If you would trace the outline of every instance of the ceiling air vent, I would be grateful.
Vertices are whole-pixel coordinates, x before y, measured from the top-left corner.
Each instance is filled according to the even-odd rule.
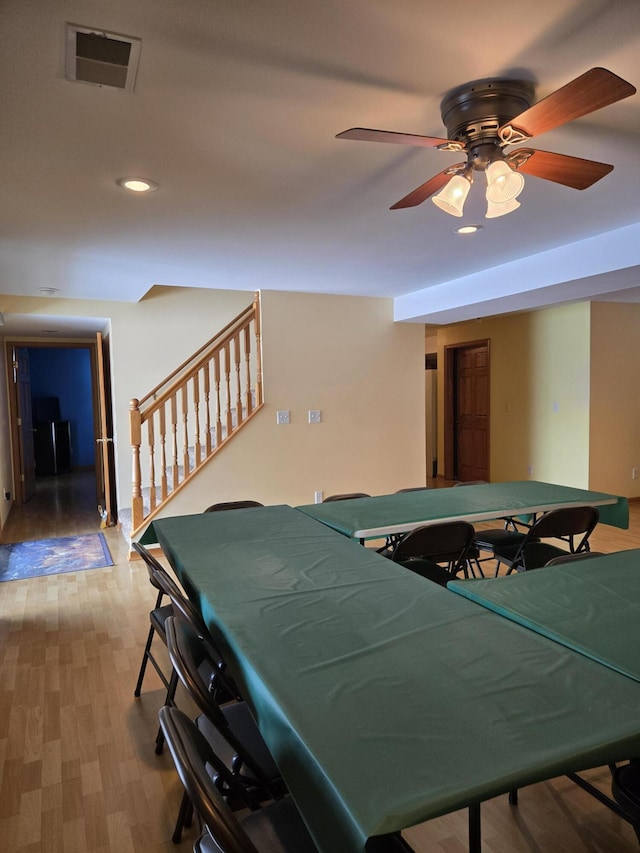
[[[67,79],[132,91],[134,86],[141,45],[140,39],[114,34],[99,30],[67,24],[66,39],[66,53],[65,72]]]

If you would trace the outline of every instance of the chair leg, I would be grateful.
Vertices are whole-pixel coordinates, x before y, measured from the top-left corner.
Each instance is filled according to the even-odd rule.
[[[481,853],[481,805],[478,803],[468,807],[469,839],[469,853]]]
[[[174,706],[174,699],[178,683],[178,673],[173,669],[172,672],[164,704]],[[159,726],[158,732],[156,738],[156,742],[155,753],[158,755],[162,754],[165,738],[161,726]]]
[[[184,826],[190,824],[191,816],[191,802],[185,790],[183,795],[176,823],[172,837],[172,841],[176,844],[180,844],[182,837],[182,830]]]
[[[145,673],[154,634],[154,628],[151,624],[145,647],[140,670],[136,686],[134,692],[134,697],[139,697],[141,693],[141,689]]]

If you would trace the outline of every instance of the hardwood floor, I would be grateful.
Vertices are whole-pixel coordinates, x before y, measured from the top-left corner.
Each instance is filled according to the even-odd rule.
[[[187,829],[183,843],[175,846],[170,839],[182,791],[168,754],[154,755],[157,712],[164,696],[160,681],[152,670],[147,673],[140,700],[132,696],[148,627],[148,613],[154,598],[143,563],[127,561],[127,545],[118,530],[108,528],[104,533],[116,565],[109,568],[0,584],[0,848],[9,853],[74,853],[81,850],[90,853],[154,853],[191,850],[195,831]],[[632,829],[564,777],[521,790],[519,807],[510,807],[506,795],[482,804],[483,853],[584,853],[613,853],[639,850]],[[78,490],[87,492],[86,483],[61,481],[54,501],[36,500],[14,511],[3,533],[4,542],[84,532],[99,529],[91,489],[76,512]],[[405,834],[418,853],[463,853],[467,848],[467,824],[464,810],[413,828]],[[601,526],[594,535],[592,547],[607,551],[640,547],[640,506],[634,504],[629,532]],[[609,791],[608,770],[599,768],[587,775]],[[178,704],[190,707],[183,693],[178,693]]]

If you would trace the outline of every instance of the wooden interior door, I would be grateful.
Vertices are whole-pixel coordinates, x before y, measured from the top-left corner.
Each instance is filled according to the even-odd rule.
[[[490,444],[489,421],[489,351],[488,340],[467,345],[448,348],[447,407],[447,439],[445,451],[445,477],[463,481],[489,479],[489,450]]]
[[[29,363],[29,354],[26,347],[13,347],[12,362],[15,414],[14,449],[14,464],[16,497],[21,503],[25,503],[35,494],[36,480],[30,378]]]
[[[98,407],[99,411],[98,430],[99,434],[96,440],[99,446],[98,461],[98,474],[97,481],[99,505],[102,521],[102,526],[113,526],[116,520],[115,485],[114,481],[115,465],[113,438],[113,424],[110,389],[109,355],[108,344],[99,331],[96,335],[96,359],[98,394]]]

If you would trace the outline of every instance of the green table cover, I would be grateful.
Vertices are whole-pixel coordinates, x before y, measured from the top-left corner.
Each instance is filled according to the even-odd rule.
[[[545,569],[514,574],[502,578],[450,583],[448,588],[461,595],[640,682],[640,550],[629,550],[570,564],[564,564]]]
[[[299,510],[345,535],[357,539],[377,538],[388,534],[405,532],[421,524],[458,519],[467,520],[473,523],[508,516],[519,516],[566,506],[585,505],[598,505],[601,523],[628,529],[628,503],[626,498],[608,494],[535,481],[516,481],[512,482],[480,484],[464,488],[443,488],[299,506]]]
[[[277,506],[154,520],[154,535],[221,646],[318,847],[324,853],[361,853],[368,836],[391,832],[539,780],[640,754],[639,684],[402,568],[290,507]]]

